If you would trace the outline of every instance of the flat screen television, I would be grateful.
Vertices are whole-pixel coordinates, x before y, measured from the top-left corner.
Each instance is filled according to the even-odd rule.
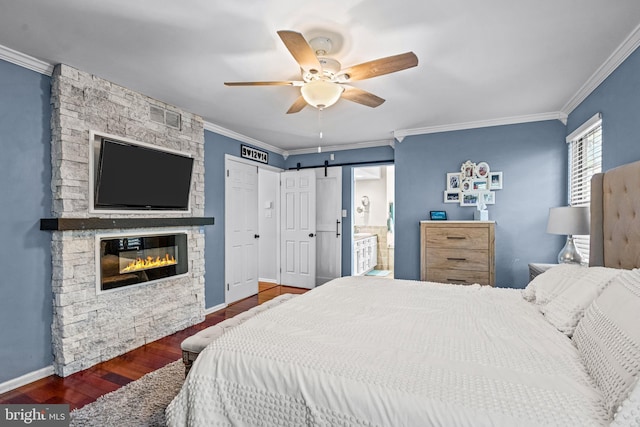
[[[190,157],[102,138],[97,172],[94,205],[96,209],[123,210],[188,210],[193,161]]]

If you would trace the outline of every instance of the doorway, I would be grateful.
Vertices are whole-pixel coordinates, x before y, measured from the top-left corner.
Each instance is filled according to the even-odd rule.
[[[225,303],[230,303],[258,293],[258,205],[258,168],[253,165],[225,159],[226,174],[225,189]]]
[[[284,172],[280,173],[281,181],[281,284],[306,288],[313,288],[341,276],[342,216],[342,169],[338,167],[328,167]]]
[[[394,251],[395,247],[394,236],[395,214],[395,170],[394,165],[358,167],[353,169],[353,203],[352,210],[353,214],[352,275],[366,275],[393,278],[394,274]]]
[[[225,155],[226,176],[225,191],[225,300],[227,304],[257,293],[261,287],[267,288],[281,284],[292,284],[299,287],[313,288],[341,275],[342,167],[334,167],[303,171],[285,171],[268,165],[261,165],[229,155]],[[309,183],[313,182],[314,195],[298,189],[294,192],[285,190],[282,197],[281,179],[286,176],[306,176]],[[295,239],[290,236],[293,231],[288,228],[289,221],[300,226]],[[301,223],[300,218],[302,206],[307,206],[304,217],[308,218],[309,224]],[[289,196],[293,199],[293,203],[286,203]],[[288,251],[289,246],[295,247],[296,251]],[[307,200],[308,204],[301,204],[300,200]]]

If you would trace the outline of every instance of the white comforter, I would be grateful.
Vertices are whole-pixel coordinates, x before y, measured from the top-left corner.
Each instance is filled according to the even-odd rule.
[[[231,330],[206,348],[197,359],[182,389],[166,411],[169,426],[257,425],[390,426],[533,426],[550,425],[573,426],[606,425],[610,421],[600,394],[587,374],[571,341],[547,322],[533,305],[523,300],[519,291],[475,286],[468,287],[379,278],[349,277],[336,280],[262,313]]]

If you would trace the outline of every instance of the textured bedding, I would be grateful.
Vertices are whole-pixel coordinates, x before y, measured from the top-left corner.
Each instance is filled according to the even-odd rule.
[[[560,425],[565,426],[609,425],[610,417],[602,396],[587,373],[571,340],[546,321],[536,307],[522,298],[520,291],[473,286],[468,287],[368,277],[348,277],[335,280],[283,304],[263,312],[232,329],[207,347],[198,357],[182,389],[166,411],[169,426],[257,425],[394,426],[516,426]]]

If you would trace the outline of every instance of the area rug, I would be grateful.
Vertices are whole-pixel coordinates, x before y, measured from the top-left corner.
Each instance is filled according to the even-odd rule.
[[[367,273],[366,272],[366,276],[386,276],[391,272],[388,270],[373,270]]]
[[[100,397],[94,402],[71,412],[71,426],[102,426],[106,427],[117,426],[166,426],[164,410],[177,394],[184,381],[184,364],[179,360],[148,374],[133,382],[115,391]]]

